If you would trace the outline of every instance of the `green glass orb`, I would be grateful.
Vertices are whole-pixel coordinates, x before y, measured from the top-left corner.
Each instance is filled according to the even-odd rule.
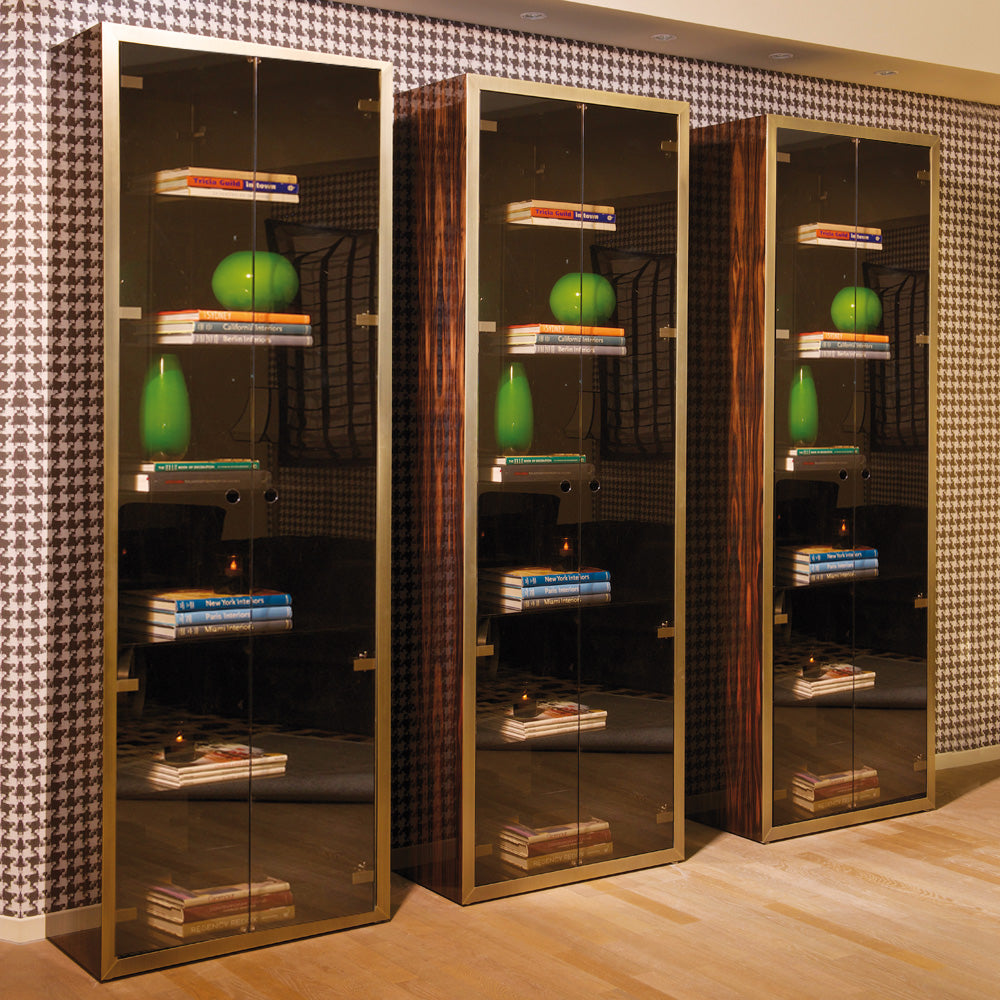
[[[530,387],[523,365],[517,361],[505,365],[498,383],[495,407],[495,437],[500,453],[524,451],[530,447],[533,437],[533,407]]]
[[[876,329],[882,317],[882,307],[880,298],[871,288],[856,286],[848,286],[840,290],[835,296],[831,304],[830,314],[837,331],[847,332],[870,333]]]
[[[265,312],[281,310],[293,300],[299,288],[299,280],[296,270],[286,258],[278,254],[264,251],[237,251],[224,258],[216,267],[212,277],[212,291],[221,305],[226,309]]]
[[[190,405],[184,375],[176,355],[166,354],[153,357],[146,373],[140,403],[140,435],[143,447],[150,458],[181,459],[189,447],[191,428]]]
[[[550,309],[559,323],[571,325],[600,325],[610,318],[616,307],[616,297],[613,287],[607,279],[597,273],[567,273],[557,280],[551,290],[549,300]]]

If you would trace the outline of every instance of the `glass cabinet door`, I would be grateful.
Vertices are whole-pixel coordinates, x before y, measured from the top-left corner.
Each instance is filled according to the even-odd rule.
[[[479,140],[477,540],[475,885],[487,886],[531,875],[554,876],[579,866],[670,850],[674,844],[675,515],[678,270],[678,114],[549,96],[539,92],[481,91]]]
[[[121,42],[120,264],[117,403],[118,673],[132,691],[118,697],[114,955],[117,959],[268,930],[270,940],[357,922],[375,910],[376,647],[382,642],[376,617],[379,250],[382,71],[377,67]]]
[[[865,137],[781,127],[777,128],[774,369],[773,606],[773,823],[779,826],[926,795],[927,557],[928,350],[930,227],[930,149]]]

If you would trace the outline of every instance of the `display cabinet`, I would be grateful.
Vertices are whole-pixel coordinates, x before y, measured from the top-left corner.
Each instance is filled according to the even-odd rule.
[[[103,224],[103,284],[68,267],[80,316],[93,318],[94,350],[103,350],[104,482],[105,487],[103,838],[98,925],[54,940],[101,979],[388,918],[387,717],[389,269],[387,265],[392,88],[387,64],[102,24],[61,46],[56,57],[67,131],[76,141],[56,173]]]
[[[421,575],[419,645],[406,682],[411,695],[400,731],[401,840],[397,866],[413,879],[464,903],[679,859],[682,854],[684,523],[687,108],[682,103],[466,75],[401,96],[398,143],[412,187],[409,239],[413,247],[414,336],[419,342],[417,489]]]
[[[700,741],[697,770],[691,769],[689,811],[736,833],[766,841],[930,807],[933,803],[935,313],[938,142],[930,136],[770,116],[695,130],[692,135],[692,322],[699,339],[691,358],[691,468],[688,497],[692,512],[691,573],[699,572],[704,599],[689,624],[689,678]]]

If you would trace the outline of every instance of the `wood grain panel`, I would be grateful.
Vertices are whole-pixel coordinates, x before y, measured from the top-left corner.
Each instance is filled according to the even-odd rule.
[[[688,627],[688,758],[692,774],[688,784],[694,810],[705,820],[746,836],[761,837],[761,678],[763,379],[766,120],[757,119],[696,129],[692,132],[691,273],[692,350],[689,371],[689,536],[689,579],[698,580],[707,601],[691,610]]]
[[[728,497],[727,535],[729,550],[731,625],[726,709],[727,783],[725,807],[729,828],[746,836],[761,836],[762,758],[761,754],[762,686],[763,447],[764,265],[766,223],[765,200],[766,121],[761,118],[733,125],[729,139],[731,151],[729,238],[730,277],[728,293],[730,320],[729,342],[732,381],[729,396]]]
[[[465,382],[465,279],[466,221],[465,207],[466,91],[464,78],[429,86],[400,98],[400,113],[410,118],[409,138],[412,143],[413,252],[417,262],[415,273],[416,335],[418,340],[418,488],[421,577],[420,663],[415,664],[413,717],[417,728],[408,766],[415,772],[413,809],[423,818],[417,845],[422,860],[411,876],[452,898],[458,894],[461,784],[462,590],[464,556],[463,517]]]

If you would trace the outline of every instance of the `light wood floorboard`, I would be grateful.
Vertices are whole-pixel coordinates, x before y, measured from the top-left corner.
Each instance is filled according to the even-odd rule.
[[[50,944],[0,945],[0,997],[4,1000],[332,1000],[471,1000],[535,1000],[758,1000],[996,1000],[1000,985],[1000,760],[940,772],[938,811],[762,846],[691,823],[688,827],[688,858],[684,863],[462,908],[400,878],[393,878],[394,917],[389,923],[258,950],[100,985]]]

